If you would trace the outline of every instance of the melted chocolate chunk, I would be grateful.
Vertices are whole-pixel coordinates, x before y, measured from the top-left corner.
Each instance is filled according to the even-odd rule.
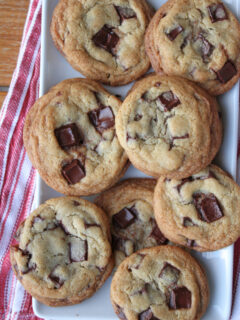
[[[194,181],[193,177],[189,177],[189,178],[182,179],[181,183],[176,186],[176,190],[177,188],[178,193],[180,193],[182,186],[187,183]]]
[[[100,108],[92,111],[88,112],[88,116],[90,121],[92,124],[101,135],[105,130],[106,130],[113,127],[115,123],[115,119],[111,107],[102,105],[100,105]]]
[[[54,267],[54,269],[50,274],[49,276],[48,276],[50,280],[54,283],[55,288],[58,289],[64,284],[64,280],[59,277],[60,276],[54,275],[55,269]]]
[[[165,263],[164,266],[161,271],[159,275],[159,277],[164,279],[168,284],[168,286],[177,283],[180,275],[180,270],[168,263]]]
[[[156,226],[154,226],[150,235],[152,237],[156,240],[157,244],[161,245],[166,244],[168,243],[168,239],[166,239],[156,224],[154,225]]]
[[[136,14],[133,9],[132,9],[128,7],[114,6],[120,18],[120,24],[122,24],[122,22],[126,19],[136,18]]]
[[[151,309],[150,308],[146,310],[139,314],[138,319],[139,320],[160,320],[159,318],[155,317]]]
[[[204,34],[200,33],[197,39],[198,39],[199,42],[200,40],[200,48],[202,57],[204,61],[205,62],[207,58],[211,56],[215,48],[203,35]]]
[[[193,194],[193,201],[197,211],[200,219],[203,221],[210,223],[220,219],[224,216],[222,211],[218,200],[215,196],[215,195],[211,193],[207,193],[207,194],[199,192],[200,193],[197,193]]]
[[[187,139],[189,138],[189,134],[185,134],[184,136],[176,136],[172,137],[170,142],[169,145],[169,150],[171,150],[174,146],[174,140],[178,140]]]
[[[93,37],[92,39],[95,45],[107,51],[113,55],[115,55],[115,50],[114,50],[120,40],[118,35],[113,31],[113,27],[112,27],[108,25],[104,25]]]
[[[123,311],[123,307],[122,309],[119,305],[115,304],[116,308],[116,313],[121,320],[127,320],[127,319]]]
[[[168,33],[166,33],[167,37],[172,41],[174,41],[179,34],[184,31],[184,28],[183,27],[179,25],[180,26],[178,26],[172,30]]]
[[[62,222],[63,221],[59,221],[57,222],[58,226],[58,228],[59,226],[66,235],[70,235],[70,234],[66,227]]]
[[[75,159],[70,163],[62,167],[62,174],[69,184],[75,184],[85,177],[85,169],[84,167],[79,160]]]
[[[211,171],[209,171],[208,175],[204,176],[201,176],[194,179],[197,180],[206,180],[212,178],[216,179],[216,178],[215,174]]]
[[[93,223],[91,224],[85,223],[85,228],[87,229],[91,227],[100,227],[100,225],[98,224]]]
[[[123,252],[126,256],[125,245],[125,239],[117,237],[113,235],[112,236],[112,244],[113,250],[117,250]]]
[[[135,267],[134,265],[134,269],[138,269],[137,270],[141,267],[140,266],[142,263],[146,255],[142,254],[139,254],[136,256],[140,257],[140,261]]]
[[[228,16],[225,8],[223,4],[213,4],[209,6],[208,5],[208,10],[210,18],[212,22],[213,23],[224,20],[228,19]]]
[[[211,171],[209,171],[208,175],[204,176],[195,177],[194,179],[194,177],[190,177],[183,179],[182,179],[181,183],[176,186],[177,191],[180,193],[180,191],[183,185],[187,183],[192,182],[196,180],[204,180],[212,178],[216,179],[216,178],[215,174]]]
[[[223,67],[222,68],[222,69],[216,72],[218,78],[221,83],[226,83],[232,79],[237,73],[237,70],[235,66],[231,61],[227,61]]]
[[[147,293],[148,289],[148,284],[146,283],[143,288],[133,293],[132,295],[141,295],[145,293]]]
[[[135,221],[136,217],[136,211],[133,207],[131,208],[125,208],[121,210],[121,211],[114,215],[113,215],[112,219],[113,225],[118,226],[116,227],[124,229],[130,226]]]
[[[192,220],[188,217],[184,217],[183,221],[183,225],[184,227],[195,226],[195,225]]]
[[[55,135],[59,144],[62,149],[67,149],[74,146],[77,146],[83,143],[83,136],[80,132],[76,124],[75,123],[71,123],[61,127],[54,130]]]
[[[78,262],[87,261],[88,259],[88,245],[87,240],[83,240],[79,238],[75,237],[71,237],[69,245],[69,250],[70,254],[69,254],[71,262]]]
[[[73,205],[77,207],[81,205],[80,204],[79,202],[74,200],[73,203]]]
[[[191,308],[191,292],[185,287],[178,287],[174,289],[170,293],[169,308],[174,310],[181,309],[187,309]]]
[[[180,104],[180,100],[178,98],[172,91],[168,91],[161,94],[158,98],[164,107],[164,111],[166,112],[170,111],[174,108]]]

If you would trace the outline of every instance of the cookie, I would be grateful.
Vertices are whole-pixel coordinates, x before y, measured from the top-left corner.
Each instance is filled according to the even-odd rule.
[[[43,303],[50,306],[55,306],[70,305],[79,303],[93,295],[104,283],[111,273],[113,266],[113,262],[110,241],[110,233],[108,221],[104,212],[95,205],[85,200],[75,197],[63,197],[48,200],[32,213],[22,224],[17,233],[17,238],[19,244],[11,247],[10,254],[12,267],[18,279],[29,293],[38,300]]]
[[[112,244],[113,252],[115,259],[115,265],[117,266],[128,256],[140,249],[168,243],[168,240],[163,235],[156,224],[153,211],[153,192],[156,184],[156,180],[150,179],[127,179],[114,187],[102,193],[94,202],[105,211],[107,214],[111,224]]]
[[[150,63],[145,51],[144,40],[145,31],[154,12],[145,0],[60,0],[54,11],[51,26],[51,34],[54,42],[57,48],[74,68],[90,79],[97,80],[110,85],[122,85],[130,82],[136,79],[142,75],[149,69]]]
[[[240,235],[240,188],[228,174],[215,165],[211,165],[198,173],[182,180],[172,180],[160,178],[155,189],[154,198],[154,209],[156,221],[159,224],[164,235],[174,242],[198,251],[210,251],[217,250],[230,245],[236,241]]]
[[[209,292],[207,280],[204,272],[196,260],[187,252],[179,248],[172,246],[160,246],[141,250],[124,260],[114,275],[111,286],[111,298],[114,309],[118,317],[123,320],[153,320],[168,319],[187,320],[199,320],[205,311],[208,303]]]
[[[110,94],[99,84],[93,81],[84,79],[69,79],[58,84],[36,102],[28,114],[25,123],[23,137],[26,150],[33,165],[38,171],[44,181],[52,188],[66,195],[88,195],[100,192],[116,183],[125,172],[128,166],[127,156],[121,146],[115,133],[115,117],[122,102],[114,96]]]
[[[199,171],[204,168],[212,161],[220,147],[222,136],[222,126],[220,121],[216,99],[208,94],[194,83],[182,78],[156,75],[152,74],[141,80],[136,83],[124,101],[120,110],[116,118],[116,129],[119,140],[128,155],[130,160],[136,168],[151,176],[156,177],[162,175],[169,178],[175,178],[179,179],[187,177]]]
[[[169,0],[159,9],[151,21],[147,30],[145,38],[145,44],[147,53],[156,72],[180,76],[196,82],[208,91],[213,95],[219,95],[229,90],[238,81],[240,74],[240,24],[236,18],[223,2],[214,0]]]

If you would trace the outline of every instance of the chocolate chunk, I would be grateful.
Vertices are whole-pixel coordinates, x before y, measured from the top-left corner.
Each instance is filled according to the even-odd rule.
[[[188,217],[184,217],[183,221],[183,225],[184,227],[195,226],[195,225],[192,220]]]
[[[222,68],[222,69],[216,72],[218,78],[221,83],[226,83],[232,79],[237,73],[237,70],[235,66],[231,61],[227,61],[223,67]]]
[[[56,289],[58,289],[64,284],[64,280],[62,279],[58,276],[54,274],[55,272],[56,266],[53,271],[52,271],[48,277],[54,284]]]
[[[151,309],[150,308],[146,310],[139,314],[138,319],[139,320],[160,320],[159,318],[155,317]]]
[[[112,27],[108,25],[104,25],[93,37],[92,39],[95,45],[107,51],[113,55],[115,55],[115,50],[114,50],[120,40],[118,35],[113,31],[113,27]]]
[[[180,26],[178,26],[172,30],[168,33],[166,33],[167,37],[172,41],[174,41],[179,34],[184,31],[184,28],[183,27],[179,25]]]
[[[177,287],[171,291],[169,303],[169,308],[174,310],[179,309],[187,309],[191,308],[191,292],[185,287]]]
[[[168,286],[177,283],[180,275],[180,270],[170,264],[166,262],[159,275],[159,277],[164,279],[168,284]]]
[[[120,24],[122,24],[122,22],[126,19],[136,18],[136,14],[133,9],[132,9],[128,7],[126,7],[114,6],[120,18]]]
[[[154,225],[156,226],[154,226],[150,235],[152,237],[156,240],[157,244],[162,245],[167,243],[168,241],[168,239],[166,239],[156,224]]]
[[[116,304],[115,303],[116,309],[115,310],[118,317],[122,320],[127,320],[127,319],[123,311],[123,308]]]
[[[78,262],[87,261],[88,259],[88,245],[87,240],[83,240],[79,238],[75,237],[71,237],[70,239],[69,248],[70,254],[69,254],[71,262]]]
[[[80,203],[79,202],[74,200],[73,203],[74,206],[80,206]]]
[[[76,124],[74,123],[72,123],[61,127],[54,130],[55,135],[59,144],[62,149],[67,149],[74,146],[77,146],[83,143],[83,136],[80,132]]]
[[[164,110],[165,112],[170,111],[174,108],[180,104],[180,100],[178,98],[172,91],[168,91],[161,94],[158,98],[164,107]]]
[[[92,111],[88,112],[88,116],[90,121],[92,124],[101,135],[105,130],[106,130],[113,127],[115,123],[115,119],[111,107],[102,105],[100,105],[100,108]]]
[[[203,193],[199,192],[194,194],[193,195],[193,201],[199,216],[199,218],[203,221],[210,223],[220,219],[224,216],[222,211],[218,200],[213,193]]]
[[[70,163],[62,167],[62,174],[69,184],[75,184],[85,177],[85,169],[79,160],[75,159]]]
[[[186,245],[191,248],[192,247],[196,247],[197,245],[196,241],[195,240],[187,239],[185,240],[187,241]]]
[[[112,219],[113,225],[118,226],[116,227],[124,229],[131,225],[135,221],[136,217],[136,214],[132,208],[125,208],[118,212],[117,214],[113,215]]]
[[[208,5],[208,10],[210,18],[212,22],[213,23],[224,20],[228,19],[228,16],[225,8],[223,4],[213,4],[209,6]]]
[[[136,114],[134,118],[134,122],[135,121],[137,122],[141,120],[143,116],[139,114]]]

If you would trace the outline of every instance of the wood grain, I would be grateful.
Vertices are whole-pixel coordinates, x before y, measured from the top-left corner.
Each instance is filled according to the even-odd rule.
[[[7,92],[0,92],[0,109],[1,109],[3,102],[7,94]]]
[[[23,29],[27,13],[29,2],[29,0],[0,0],[0,86],[9,86],[14,69],[16,64],[19,48],[21,41]]]

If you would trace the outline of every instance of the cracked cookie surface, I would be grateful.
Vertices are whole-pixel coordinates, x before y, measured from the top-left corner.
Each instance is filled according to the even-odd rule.
[[[111,286],[111,298],[114,309],[119,318],[125,320],[159,320],[163,319],[194,320],[200,319],[207,307],[209,294],[207,280],[202,268],[198,263],[190,254],[179,248],[171,246],[161,246],[152,248],[143,249],[125,259],[119,267],[113,278]]]
[[[212,161],[220,147],[222,136],[222,127],[218,112],[218,106],[215,98],[212,97],[194,83],[182,78],[154,75],[150,75],[135,84],[124,101],[120,109],[116,118],[116,129],[119,140],[122,146],[125,150],[134,166],[145,173],[152,176],[157,177],[161,175],[171,178],[184,178],[204,168]]]
[[[168,240],[165,238],[156,224],[153,211],[153,191],[157,181],[153,179],[127,179],[98,196],[95,203],[104,210],[107,214],[111,224],[112,243],[112,247],[115,260],[115,265],[117,266],[128,256],[140,249],[153,246],[167,244]]]
[[[13,269],[17,277],[28,292],[38,300],[48,305],[53,306],[69,305],[78,303],[94,294],[103,284],[111,273],[113,266],[113,262],[110,241],[110,233],[108,221],[104,212],[99,208],[93,204],[85,200],[75,197],[63,197],[48,200],[37,209],[22,223],[17,232],[16,238],[19,244],[11,247],[11,261]]]
[[[145,31],[154,12],[145,0],[103,0],[99,1],[95,0],[61,0],[56,7],[54,11],[51,26],[51,35],[56,46],[64,55],[70,64],[88,78],[100,81],[107,84],[114,85],[122,85],[130,82],[136,79],[145,73],[148,69],[150,65],[149,59],[145,51],[144,40]]]
[[[198,173],[182,180],[172,180],[160,178],[155,189],[154,198],[154,210],[156,220],[165,236],[172,241],[186,247],[199,251],[209,251],[218,250],[235,242],[240,237],[240,188],[225,172],[215,165],[211,165]]]
[[[145,46],[153,67],[156,72],[180,76],[187,78],[198,83],[212,94],[217,95],[221,94],[229,90],[238,81],[240,74],[240,24],[236,18],[223,2],[214,0],[169,0],[158,10],[148,27],[145,38]]]
[[[86,195],[98,193],[116,183],[124,173],[128,166],[127,157],[119,142],[115,132],[115,117],[122,102],[114,96],[110,94],[99,84],[93,81],[85,79],[70,79],[62,82],[55,86],[46,94],[38,100],[30,110],[27,116],[24,127],[24,146],[33,165],[39,172],[44,181],[52,188],[66,195]]]

